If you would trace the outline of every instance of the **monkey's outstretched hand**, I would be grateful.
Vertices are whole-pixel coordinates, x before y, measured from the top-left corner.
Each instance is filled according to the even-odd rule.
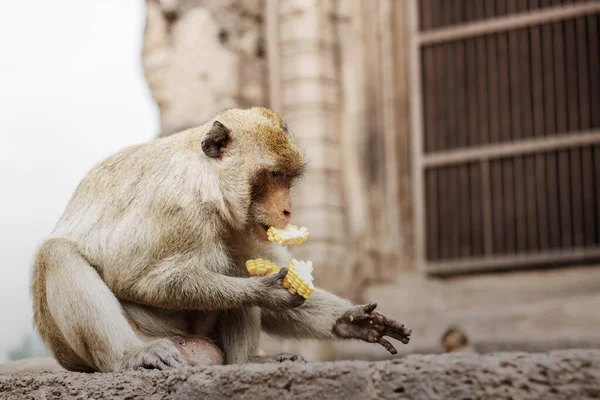
[[[282,268],[279,272],[270,274],[262,277],[250,278],[251,279],[257,279],[259,282],[259,307],[277,311],[298,307],[304,303],[305,298],[296,293],[292,294],[288,289],[283,286],[283,281],[288,272],[288,268]]]
[[[374,311],[378,304],[372,302],[365,305],[357,306],[350,309],[337,319],[333,329],[334,333],[340,338],[355,339],[360,339],[372,343],[380,343],[390,354],[397,354],[397,349],[383,337],[386,336],[396,339],[405,344],[409,342],[411,333],[410,329],[405,328],[403,324],[378,312]]]

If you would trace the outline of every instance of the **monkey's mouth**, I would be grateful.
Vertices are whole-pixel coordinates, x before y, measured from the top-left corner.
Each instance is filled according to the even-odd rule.
[[[266,224],[256,221],[253,227],[254,234],[262,241],[268,241],[268,233],[267,233],[270,226]]]

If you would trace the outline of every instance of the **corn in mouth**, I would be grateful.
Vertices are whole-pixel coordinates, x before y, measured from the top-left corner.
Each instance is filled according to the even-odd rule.
[[[306,227],[297,228],[298,226],[289,224],[286,228],[282,229],[278,229],[274,227],[270,227],[267,232],[268,239],[269,241],[278,243],[283,246],[290,246],[294,247],[303,243],[306,241],[309,233]]]
[[[307,299],[311,296],[314,290],[312,271],[313,271],[313,266],[311,261],[299,261],[293,258],[287,266],[288,271],[282,282],[283,286],[288,289],[291,293],[299,295]],[[290,246],[294,247],[303,243],[307,240],[309,232],[306,227],[299,228],[295,225],[289,224],[283,229],[278,229],[274,227],[270,227],[267,231],[268,240],[272,242],[278,243],[283,246]],[[261,276],[281,271],[273,261],[258,258],[246,261],[246,267],[250,275]]]

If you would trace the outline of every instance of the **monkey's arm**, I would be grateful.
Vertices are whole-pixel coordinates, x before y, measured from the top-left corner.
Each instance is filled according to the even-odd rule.
[[[210,270],[197,259],[186,259],[182,256],[163,261],[157,266],[146,271],[140,271],[136,274],[118,274],[106,276],[107,282],[119,299],[150,306],[171,310],[191,310],[214,311],[256,306],[275,310],[298,306],[304,301],[301,297],[290,293],[280,284],[287,271],[268,276],[245,278],[228,276]]]
[[[311,296],[305,301],[303,305],[292,310],[286,310],[294,312],[276,312],[263,309],[261,313],[262,329],[271,334],[286,337],[293,337],[301,339],[333,339],[336,337],[333,330],[335,322],[348,308],[352,307],[352,303],[347,300],[338,297],[320,288],[316,288]]]
[[[391,354],[397,354],[396,350],[383,336],[388,336],[398,340],[405,344],[409,342],[411,331],[398,322],[375,311],[376,304],[372,303],[362,306],[355,306],[348,301],[316,287],[310,298],[300,307],[279,312],[275,312],[263,309],[261,316],[262,327],[267,333],[280,336],[304,339],[360,339],[368,342],[382,344]]]

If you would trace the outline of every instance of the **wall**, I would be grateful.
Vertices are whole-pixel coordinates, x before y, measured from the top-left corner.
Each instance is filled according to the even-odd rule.
[[[144,72],[153,97],[159,107],[162,136],[203,123],[224,108],[241,107],[267,103],[267,78],[264,36],[264,0],[147,0],[147,22],[145,30],[142,57]]]
[[[341,0],[337,1],[274,0],[267,3],[269,41],[268,50],[272,107],[284,116],[298,136],[312,163],[306,182],[297,190],[295,209],[298,220],[309,227],[314,236],[297,252],[310,256],[319,267],[316,276],[325,287],[360,301],[362,289],[372,281],[386,281],[411,264],[410,184],[409,180],[407,79],[405,57],[406,40],[404,8],[400,2],[386,0],[366,1]]]
[[[311,230],[311,239],[296,251],[298,258],[314,260],[316,283],[356,302],[378,301],[380,310],[393,316],[414,329],[412,344],[400,347],[403,352],[438,351],[439,337],[450,324],[462,325],[480,350],[548,348],[568,346],[600,347],[596,333],[600,327],[600,318],[592,312],[600,302],[600,267],[463,276],[447,279],[434,279],[417,270],[413,255],[413,220],[409,109],[408,2],[389,0],[276,0],[256,1],[148,0],[148,22],[145,34],[143,61],[150,88],[161,111],[163,135],[203,122],[222,108],[267,105],[281,113],[303,146],[311,162],[309,174],[294,193],[295,221]],[[357,358],[386,358],[386,351],[357,343],[319,344],[287,343],[263,337],[262,346],[266,351],[294,351],[312,359]]]

